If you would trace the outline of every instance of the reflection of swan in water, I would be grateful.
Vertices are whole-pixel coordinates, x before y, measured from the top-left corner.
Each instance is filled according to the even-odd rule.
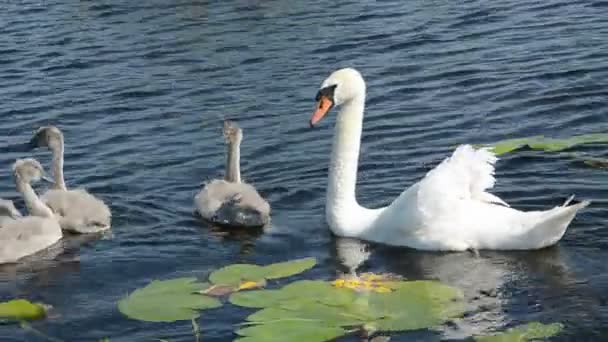
[[[532,291],[538,286],[542,287],[539,296],[545,296],[550,300],[559,301],[560,306],[565,301],[571,301],[573,305],[580,305],[581,297],[585,300],[596,301],[595,305],[599,307],[598,294],[589,295],[590,285],[581,285],[574,272],[569,269],[567,259],[557,248],[532,252],[483,252],[479,258],[470,253],[452,253],[440,254],[374,244],[354,239],[336,238],[336,260],[351,270],[356,270],[367,260],[366,271],[377,273],[391,272],[404,277],[408,280],[437,280],[460,289],[464,295],[467,313],[466,317],[454,320],[452,325],[442,327],[445,338],[463,339],[470,336],[487,334],[497,330],[501,330],[507,325],[521,320],[529,311],[530,318],[523,319],[531,321],[538,320],[535,310],[529,307],[530,297],[513,293],[513,288]],[[572,286],[579,288],[580,297],[572,299]],[[374,265],[382,265],[382,272],[375,269]],[[517,315],[511,318],[511,311],[518,311]],[[552,318],[549,312],[546,317]]]
[[[22,159],[15,162],[13,169],[17,190],[22,194],[30,215],[23,218],[14,207],[11,201],[3,201],[1,211],[4,215],[1,221],[0,234],[0,263],[9,263],[18,261],[24,257],[41,251],[51,246],[61,239],[62,235],[61,229],[52,210],[39,199],[30,183],[39,181],[44,176],[44,170],[38,162],[32,159]]]
[[[59,221],[62,229],[75,233],[91,233],[98,232],[110,229],[111,223],[111,213],[109,208],[103,201],[89,193],[84,189],[67,189],[63,174],[64,152],[64,138],[62,132],[56,126],[46,126],[38,129],[31,141],[31,144],[36,147],[48,147],[52,153],[52,165],[55,188],[47,191],[41,198],[59,217]]]
[[[213,180],[207,184],[195,197],[195,205],[200,215],[211,222],[221,225],[239,227],[262,227],[269,222],[270,207],[267,201],[262,198],[253,186],[241,181],[240,166],[240,145],[242,138],[242,129],[233,121],[225,120],[223,132],[227,147],[225,178]]]
[[[348,238],[338,238],[335,239],[337,250],[337,256],[340,263],[348,269],[348,274],[352,275],[356,275],[359,268],[370,256],[369,245],[366,243],[356,239]]]

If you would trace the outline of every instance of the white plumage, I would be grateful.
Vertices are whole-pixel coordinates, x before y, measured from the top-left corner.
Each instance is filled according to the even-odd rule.
[[[338,115],[330,168],[326,207],[326,215],[329,226],[336,235],[358,238],[393,245],[405,246],[426,250],[460,251],[470,249],[520,250],[543,248],[557,243],[562,237],[577,211],[589,205],[589,200],[569,206],[569,201],[563,205],[544,211],[520,211],[509,207],[505,201],[487,191],[495,185],[494,164],[497,160],[496,156],[487,149],[475,149],[469,145],[460,145],[452,155],[426,174],[424,178],[407,189],[387,207],[376,209],[363,208],[356,202],[355,189],[365,98],[365,84],[362,77],[356,70],[348,68],[336,71],[324,82],[318,95],[319,105],[311,120],[311,125],[316,124],[334,105],[343,107]]]

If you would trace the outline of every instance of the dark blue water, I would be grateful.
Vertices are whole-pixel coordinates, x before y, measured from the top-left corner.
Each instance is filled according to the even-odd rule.
[[[571,193],[595,202],[577,218],[557,247],[535,252],[506,253],[482,252],[478,258],[468,253],[439,254],[360,244],[333,238],[322,216],[333,119],[324,120],[319,129],[309,130],[308,121],[319,84],[332,70],[345,66],[358,67],[368,82],[368,106],[365,118],[358,193],[360,202],[370,207],[386,204],[461,144],[540,134],[556,137],[608,131],[608,2],[587,0],[503,1],[287,1],[283,0],[185,1],[29,1],[3,0],[0,19],[0,197],[17,199],[9,169],[15,158],[33,156],[48,164],[48,152],[12,152],[10,146],[28,141],[33,130],[42,124],[58,124],[66,135],[66,177],[70,187],[84,186],[110,203],[114,215],[112,236],[96,239],[70,239],[35,261],[0,269],[0,300],[22,296],[54,306],[53,316],[32,326],[64,341],[93,341],[108,336],[113,341],[149,341],[155,338],[192,342],[190,323],[157,324],[132,321],[119,314],[115,304],[122,296],[154,279],[196,275],[204,278],[209,271],[233,262],[267,263],[315,255],[321,264],[305,276],[328,280],[344,270],[344,264],[362,261],[361,247],[371,253],[360,269],[375,272],[392,271],[411,279],[438,279],[465,289],[472,312],[454,327],[444,329],[443,338],[461,338],[533,320],[565,323],[566,329],[556,340],[597,340],[608,333],[608,229],[608,173],[588,167],[567,153],[520,152],[505,156],[498,164],[496,193],[517,208],[531,210],[556,205]],[[192,199],[205,180],[221,175],[223,161],[222,118],[236,118],[244,130],[243,173],[269,200],[273,208],[272,227],[262,235],[229,233],[207,226],[194,217]],[[233,329],[249,312],[228,306],[204,313],[200,321],[205,342],[233,340]],[[0,341],[42,341],[12,325],[0,326]],[[393,340],[438,340],[436,332],[398,334]],[[606,145],[576,148],[576,152],[606,158]],[[479,295],[495,288],[497,298]]]

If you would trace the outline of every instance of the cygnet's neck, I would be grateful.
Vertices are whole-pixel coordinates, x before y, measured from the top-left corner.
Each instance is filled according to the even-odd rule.
[[[67,190],[64,178],[63,170],[64,162],[64,145],[62,141],[58,146],[51,147],[52,155],[52,160],[53,178],[55,183],[53,187],[60,190]]]
[[[228,182],[241,183],[240,162],[240,144],[239,140],[234,142],[229,142],[227,145],[226,168],[225,179]]]
[[[377,210],[372,210],[361,207],[356,200],[356,187],[364,108],[365,98],[364,91],[362,94],[343,104],[337,118],[330,164],[326,206],[326,214],[329,225],[336,234],[343,236],[357,236],[363,230],[371,226],[378,214]]]
[[[55,216],[52,211],[46,204],[41,201],[30,184],[21,180],[17,180],[17,190],[22,193],[27,208],[30,215],[35,216],[51,218]]]

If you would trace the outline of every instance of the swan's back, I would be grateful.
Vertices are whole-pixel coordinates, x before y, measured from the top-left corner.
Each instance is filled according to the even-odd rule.
[[[270,210],[270,206],[267,201],[263,199],[252,185],[244,183],[234,183],[223,180],[213,180],[207,184],[199,194],[195,197],[195,203],[198,211],[202,217],[212,222],[223,225],[231,226],[254,227],[260,227],[265,225],[269,222]]]
[[[0,263],[8,263],[15,262],[24,257],[40,251],[54,244],[61,239],[62,235],[61,227],[55,219],[32,216],[15,219],[3,220],[0,227]]]
[[[107,205],[102,201],[83,189],[66,190],[56,189],[51,189],[44,194],[41,198],[59,217],[59,221],[62,229],[77,233],[89,233],[103,231],[109,229],[111,225],[111,212]]]

